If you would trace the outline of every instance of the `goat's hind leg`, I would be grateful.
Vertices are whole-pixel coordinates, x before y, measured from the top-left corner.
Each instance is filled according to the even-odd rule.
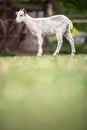
[[[53,55],[56,56],[58,53],[59,55],[60,50],[62,46],[63,41],[62,40],[62,35],[58,34],[60,35],[56,34],[57,38],[57,40],[58,44],[56,49]]]
[[[70,32],[70,30],[67,31],[67,33],[66,31],[64,35],[69,42],[70,42],[71,48],[71,55],[74,55],[76,53],[74,40]]]

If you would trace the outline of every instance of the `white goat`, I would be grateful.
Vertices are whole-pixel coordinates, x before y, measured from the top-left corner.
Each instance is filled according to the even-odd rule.
[[[18,12],[16,12],[17,17],[16,18],[16,22],[19,23],[24,22],[25,24],[34,36],[37,37],[38,43],[38,51],[37,55],[40,56],[41,56],[41,55],[43,52],[42,48],[43,40],[44,36],[49,35],[57,34],[56,35],[58,42],[58,43],[55,53],[54,51],[54,55],[55,55],[59,54],[62,44],[63,40],[62,42],[63,34],[70,43],[71,47],[71,54],[74,55],[75,51],[74,40],[70,32],[70,31],[73,27],[73,25],[70,19],[63,15],[57,15],[45,18],[33,18],[28,15],[25,9],[20,9],[20,11]]]

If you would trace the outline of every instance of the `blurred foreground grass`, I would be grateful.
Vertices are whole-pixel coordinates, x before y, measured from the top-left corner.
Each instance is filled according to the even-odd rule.
[[[61,55],[57,57],[49,56],[35,57],[37,56],[29,57],[1,57],[0,60],[0,130],[84,130],[86,127],[86,123],[87,119],[86,112],[87,107],[86,103],[87,103],[86,99],[87,83],[87,55],[78,55],[73,57],[69,55]]]

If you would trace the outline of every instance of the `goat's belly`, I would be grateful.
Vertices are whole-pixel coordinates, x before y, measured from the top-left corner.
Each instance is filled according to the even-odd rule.
[[[54,35],[55,33],[54,29],[53,31],[45,31],[41,34],[44,36]]]

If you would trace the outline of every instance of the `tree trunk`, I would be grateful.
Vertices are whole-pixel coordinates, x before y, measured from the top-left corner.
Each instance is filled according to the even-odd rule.
[[[54,9],[56,10],[58,14],[63,14],[63,11],[60,6],[58,0],[57,1],[55,0],[49,0],[49,2],[51,2],[53,6]]]

